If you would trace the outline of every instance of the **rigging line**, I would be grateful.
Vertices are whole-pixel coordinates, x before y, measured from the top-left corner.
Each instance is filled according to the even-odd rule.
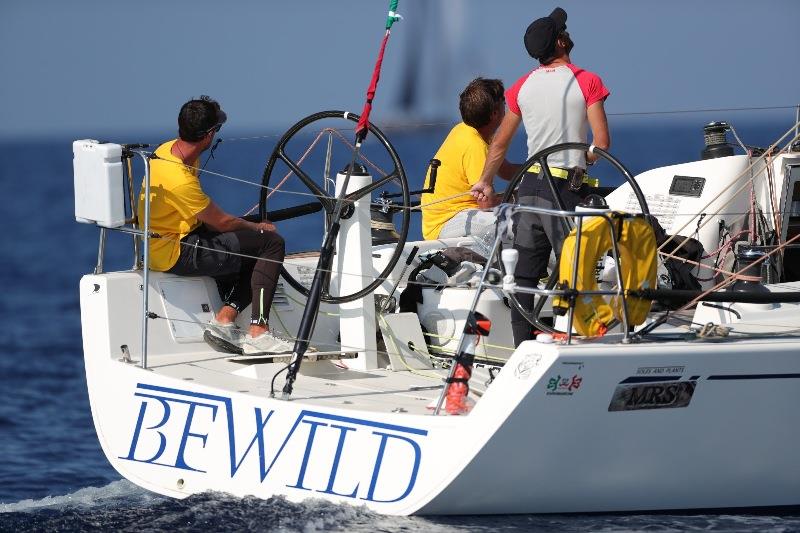
[[[765,159],[766,154],[771,153],[778,144],[791,134],[795,126],[793,126],[773,144],[764,153],[751,163],[724,188],[720,191],[716,197],[711,200],[703,207],[699,209],[697,214],[691,218],[671,236],[659,246],[658,250],[663,249],[665,245],[675,239],[675,236],[688,227],[695,218],[701,213],[705,213],[708,207],[712,205],[721,194],[724,193],[736,185],[737,181],[747,173],[751,171],[751,177],[733,193],[733,197],[729,201],[724,203],[719,209],[732,202],[734,197],[744,190],[753,179],[752,170],[756,164]],[[796,139],[800,138],[799,133],[783,147],[779,152],[780,153],[787,149]],[[686,244],[689,238],[687,237],[676,249],[680,248]],[[706,222],[696,229],[699,230],[711,221],[711,216]],[[711,215],[720,215],[718,211]]]
[[[635,112],[631,111],[613,112],[607,112],[606,116],[617,116],[621,117],[630,116],[664,115],[677,114],[690,114],[716,112],[730,112],[796,109],[797,105],[790,105],[788,106],[767,106],[745,107],[717,108],[682,110],[648,111]],[[405,129],[405,130],[418,129],[430,127],[452,126],[460,122],[456,120],[451,121],[431,122],[406,122],[390,123],[381,127],[382,131]],[[266,139],[280,139],[284,134],[264,134],[262,135],[231,137],[226,137],[222,139],[226,142],[233,142],[259,140]],[[155,146],[159,146],[164,143],[160,141],[147,143]],[[341,129],[335,128],[339,131],[350,131]]]
[[[324,347],[335,348],[340,347],[342,352],[349,351],[363,351],[369,353],[374,353],[389,356],[389,352],[376,349],[366,349],[363,347],[347,345],[338,343],[322,342],[316,342],[312,339],[308,340],[316,347]],[[207,324],[203,322],[183,319],[172,318],[160,315],[154,312],[148,312],[148,318],[164,320],[168,322],[174,322],[187,323],[202,326]],[[299,340],[299,338],[293,337],[288,333],[288,329],[279,317],[278,320],[283,328],[287,340]],[[225,356],[237,356],[233,352]],[[277,354],[279,356],[284,356],[284,354]],[[292,354],[285,354],[287,356]]]
[[[720,282],[711,288],[705,291],[686,304],[679,308],[677,311],[682,311],[687,309],[698,302],[701,301],[703,297],[736,281],[741,276],[740,271],[733,276]],[[759,265],[765,261],[770,257],[791,243],[799,239],[800,239],[800,233],[799,233],[784,243],[779,245],[743,269],[744,270],[756,265]]]
[[[741,230],[735,234],[724,240],[724,243],[715,250],[711,252],[707,253],[700,258],[702,259],[708,259],[718,255],[735,244],[735,243],[740,241],[740,238],[750,232],[746,230]],[[662,252],[658,252],[661,254],[666,256],[670,255]]]
[[[175,161],[162,160],[170,163],[183,166],[191,170],[196,170],[200,173],[206,173],[218,177],[265,189],[270,191],[270,195],[276,192],[307,197],[318,198],[313,193],[307,192],[279,190],[277,187],[273,188],[259,183],[208,170]],[[469,194],[469,192],[466,192],[415,206],[406,207],[404,206],[393,206],[394,209],[406,209],[412,211],[428,208],[436,204],[448,201]],[[673,215],[678,216],[692,216],[696,218],[697,213],[674,213],[665,211],[660,213],[652,213],[656,216],[662,215],[665,216]],[[727,187],[723,192],[729,188],[750,169],[750,167],[735,177],[732,184]],[[749,214],[749,212],[731,212],[726,214],[738,215]],[[370,202],[370,206],[383,207],[383,204],[376,202]],[[687,227],[693,219],[693,218],[681,228],[674,233],[678,233]],[[743,190],[743,186],[733,194],[734,196]],[[732,199],[719,207],[732,203]],[[716,199],[709,202],[706,207],[710,206]],[[755,165],[760,159],[759,157],[751,166]],[[248,211],[248,214],[252,212],[256,206]],[[720,213],[711,213],[712,217]],[[772,212],[764,212],[767,214],[775,214]],[[787,148],[783,148],[779,153],[784,151]],[[704,227],[708,221],[700,227]]]
[[[200,173],[204,173],[261,188],[271,191],[270,194],[275,192],[318,198],[316,194],[296,191],[286,191],[271,187],[258,183],[212,171],[193,166],[177,161],[161,160],[176,165],[181,165],[191,170],[196,170]],[[401,206],[393,206],[394,209],[420,210],[433,205],[471,194],[471,192],[468,191],[461,193],[427,203],[409,207]],[[383,204],[376,202],[370,202],[369,205],[383,208]],[[359,200],[347,200],[342,200],[347,203],[354,203]],[[362,158],[366,161],[369,160]]]
[[[707,295],[720,289],[734,282],[738,279],[744,279],[739,273],[720,282],[702,293],[676,310],[675,313],[684,311],[695,305]],[[753,266],[758,265],[785,248],[793,242],[800,239],[800,232],[794,237],[779,245],[769,252],[746,267],[742,271]],[[648,324],[636,334],[640,336],[648,334],[665,322],[668,318],[670,312],[668,311],[659,318]]]
[[[302,164],[325,133],[335,134],[348,148],[353,149],[355,148],[345,137],[340,130],[333,128],[323,128],[309,146],[297,162],[298,166]],[[289,193],[293,191],[279,191],[280,187],[286,182],[291,175],[296,174],[291,169],[278,184],[268,193],[267,198],[270,198],[274,193],[279,192]],[[389,175],[374,163],[361,152],[358,153],[359,158],[365,162],[379,173],[382,178]],[[255,211],[258,207],[257,203],[245,213],[245,216],[249,215]],[[381,207],[381,204],[371,202],[370,205]],[[329,163],[329,159],[326,158],[326,167]],[[324,174],[327,175],[327,169]]]
[[[730,276],[737,276],[737,273],[725,270],[719,267],[712,266],[674,255],[672,253],[658,252],[659,256],[663,258],[669,258],[674,259],[682,263],[691,265],[701,269],[711,270],[716,274],[720,274]],[[760,279],[758,276],[741,276],[737,279],[746,279],[752,281]]]
[[[498,345],[482,342],[481,345],[487,347],[495,348],[510,351],[512,352],[516,350],[516,348],[508,346]],[[446,340],[451,341],[456,341],[460,340],[460,337],[452,337],[440,335],[432,333],[425,333],[425,335],[432,337]],[[441,348],[440,346],[436,348]]]
[[[607,116],[616,116],[620,117],[631,116],[646,116],[651,115],[655,116],[677,114],[691,114],[717,112],[732,112],[755,111],[796,109],[796,105],[788,105],[786,106],[763,106],[695,109],[679,110],[649,111],[634,111],[606,112]],[[421,128],[430,127],[453,126],[460,121],[452,120],[453,121],[421,122],[405,122],[391,123],[381,127],[382,131],[405,129],[407,130]],[[223,139],[227,142],[246,141],[273,138],[280,138],[283,134],[264,134],[264,135],[227,138]],[[337,131],[350,131],[348,130],[340,129],[336,128]]]
[[[383,316],[379,314],[379,317],[381,324],[386,330],[388,334],[388,340],[392,343],[399,358],[405,368],[411,373],[423,377],[436,380],[440,380],[442,376],[438,375],[433,376],[418,371],[408,364],[405,356],[403,352],[399,347],[396,341],[399,339]],[[423,356],[429,355],[412,348],[413,351]]]
[[[355,146],[350,143],[340,131],[332,128],[323,128],[314,139],[300,158],[296,163],[298,167],[302,164],[325,133],[333,133],[350,149],[355,150]],[[382,178],[389,175],[366,157],[362,152],[358,151],[358,157],[378,172]],[[270,197],[276,192],[280,192],[280,188],[294,173],[291,169],[266,197]]]
[[[268,197],[272,196],[275,192],[279,192],[317,198],[315,194],[295,191],[283,191],[279,189],[283,183],[294,173],[291,171],[287,174],[276,187],[272,188],[268,186],[242,179],[192,166],[178,161],[167,161],[171,163],[183,165],[184,167],[192,170],[196,170],[198,174],[204,172],[219,177],[263,188],[269,191]],[[350,148],[353,148],[340,132],[332,128],[326,128],[320,132],[303,155],[300,161],[301,163],[305,159],[324,133],[328,131],[335,132],[342,142]],[[764,154],[751,163],[751,165],[736,177],[728,187],[721,192],[723,192],[732,186],[740,178],[757,163],[771,153],[772,149],[786,137],[791,132],[788,132],[773,144]],[[464,193],[411,207],[399,206],[393,206],[397,209],[407,209],[411,211],[424,209],[436,204],[466,195],[466,193]],[[362,154],[359,154],[361,158],[385,177],[386,173]],[[383,207],[381,203],[370,202],[370,206]],[[695,218],[691,218],[677,233],[684,229]],[[720,209],[726,205],[733,202],[734,198],[730,198],[726,203],[719,207]],[[734,197],[741,192],[744,186],[734,193]],[[673,239],[671,238],[662,243],[662,247]],[[712,199],[706,207],[710,206],[714,201]],[[788,147],[797,137],[787,144]],[[249,210],[248,214],[254,210],[255,207]],[[685,241],[678,247],[679,248],[684,245]],[[754,179],[751,175],[750,182]],[[786,150],[786,146],[781,151]]]
[[[301,157],[297,163],[298,166],[302,164],[325,133],[323,129],[312,142],[308,147]],[[295,171],[289,170],[279,183],[267,194],[267,199],[271,197],[274,193],[278,191],[283,184],[294,174]]]
[[[159,239],[167,241],[178,242],[184,246],[227,254],[249,259],[283,265],[287,265],[309,270],[320,270],[323,272],[344,276],[359,277],[371,280],[375,280],[380,279],[383,283],[392,279],[390,276],[380,277],[347,272],[338,272],[331,269],[317,269],[316,267],[303,265],[292,262],[280,261],[268,258],[264,258],[241,253],[216,249],[196,244],[181,243],[179,238],[162,236],[151,232],[150,239]],[[441,287],[445,288],[452,287],[463,287],[459,284],[437,283],[406,280],[406,284],[418,285],[424,287],[436,288]],[[106,229],[130,234],[141,235],[143,231],[120,227],[115,228],[106,228]]]
[[[797,106],[774,106],[752,107],[717,108],[682,110],[649,111],[637,112],[610,112],[606,114],[609,116],[632,116],[655,115],[684,114],[718,112],[754,111],[794,109]]]
[[[352,150],[355,150],[355,145],[350,142],[339,129],[333,128],[328,128],[327,130],[336,135],[345,146]],[[359,158],[365,161],[368,165],[374,169],[379,173],[381,177],[385,177],[389,174],[382,169],[376,164],[369,160],[363,152],[359,150]]]

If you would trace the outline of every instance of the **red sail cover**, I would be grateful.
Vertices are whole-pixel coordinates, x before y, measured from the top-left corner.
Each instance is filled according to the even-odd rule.
[[[391,31],[387,30],[381,44],[379,54],[373,72],[370,84],[367,91],[367,98],[358,123],[356,127],[356,135],[357,141],[363,141],[366,136],[368,131],[369,115],[372,108],[372,103],[380,76],[381,67],[387,42]]]

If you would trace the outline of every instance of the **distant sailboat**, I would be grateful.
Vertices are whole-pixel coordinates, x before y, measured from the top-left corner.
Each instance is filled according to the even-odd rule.
[[[497,73],[492,72],[485,63],[484,56],[472,37],[475,33],[477,15],[475,10],[468,10],[463,3],[447,3],[419,2],[414,8],[414,17],[404,20],[401,76],[396,99],[397,106],[403,113],[420,119],[453,120],[457,119],[458,96],[468,82],[478,76],[498,77]]]

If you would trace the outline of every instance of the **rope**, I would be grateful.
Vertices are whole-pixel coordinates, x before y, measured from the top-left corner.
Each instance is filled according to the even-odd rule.
[[[740,274],[734,273],[731,277],[722,281],[711,288],[703,292],[698,296],[675,311],[677,312],[686,310],[693,306],[700,301],[707,295],[720,289],[730,284],[739,279],[746,280],[747,277]],[[779,245],[775,248],[760,258],[750,264],[747,268],[760,264],[774,254],[783,249],[788,245],[797,240],[800,239],[800,233],[783,243]]]
[[[734,273],[681,258],[661,251],[665,244],[674,238],[675,234],[659,247],[659,254],[664,257],[674,258],[689,263],[693,264],[701,268],[711,269],[719,273],[733,276]],[[409,208],[410,209],[423,209],[439,203],[470,194],[468,191]],[[260,184],[256,184],[245,180],[207,170],[202,171],[213,175],[262,187],[272,191],[271,188]],[[283,261],[279,261],[267,258],[263,258],[234,252],[225,252],[245,258],[271,262],[283,265]],[[372,280],[377,278],[367,275],[344,272],[340,272],[339,275],[345,275],[356,276]],[[443,285],[437,284],[413,281],[409,281],[406,283],[434,287]],[[173,237],[166,237],[158,235],[153,235],[154,238],[166,239],[180,242],[180,239]],[[285,193],[290,193],[316,197],[316,196],[310,193],[300,193],[292,191],[279,191]],[[180,164],[190,169],[202,170],[195,167],[179,162],[167,161],[171,163]],[[675,250],[679,249],[688,242],[689,238],[686,238]],[[773,144],[772,148],[778,144],[787,135],[784,135],[780,140]],[[756,163],[754,162],[750,167],[740,174],[739,178]],[[211,248],[195,245],[198,248],[212,250]],[[382,278],[382,281],[390,280],[389,276]],[[449,285],[445,284],[444,287],[455,287],[458,285]],[[691,222],[687,222],[681,229],[684,229]],[[336,273],[331,269],[325,271],[331,273]],[[733,183],[724,189],[729,189]],[[121,228],[112,228],[119,231]],[[746,184],[736,193],[741,191]],[[713,203],[713,199],[707,206]],[[784,246],[790,244],[787,241]],[[746,279],[746,277],[742,277],[741,279]]]
[[[482,344],[486,347],[500,349],[512,352],[516,350],[516,348],[507,346],[497,345],[485,342]],[[460,340],[460,338],[454,337],[449,337],[431,333],[426,333],[426,335],[432,337],[446,340],[451,341],[456,340]],[[490,356],[487,356],[487,359],[494,359]]]
[[[371,280],[379,279],[384,282],[393,278],[387,276],[381,277],[362,274],[335,271],[331,269],[315,269],[328,273],[337,275],[359,277]],[[224,253],[244,258],[284,265],[285,261],[281,261],[273,259],[254,256],[237,252],[228,251],[224,251]],[[425,287],[436,288],[459,287],[460,284],[434,283],[406,280],[407,285],[411,284]],[[140,236],[141,232],[128,229],[123,227],[117,228],[106,228],[106,229]],[[176,242],[180,242],[179,238],[162,236],[152,232],[149,238],[166,240]],[[220,252],[220,250],[196,244],[192,245],[181,243],[182,245],[211,251]],[[294,262],[288,265],[297,266]]]
[[[770,110],[775,110],[796,109],[795,105],[787,106],[775,106],[753,107],[723,108],[710,108],[704,109],[682,110],[653,111],[635,112],[629,112],[607,113],[608,116],[635,116],[658,115],[683,114],[719,112],[757,111]]]
[[[724,108],[691,109],[685,110],[645,111],[634,111],[606,112],[607,116],[621,117],[652,116],[679,114],[692,114],[718,112],[740,112],[796,109],[797,105],[787,105],[785,106],[751,106]],[[423,122],[394,122],[381,127],[381,131],[403,130],[451,127],[460,121],[449,121]],[[234,142],[257,141],[271,139],[280,139],[284,134],[272,134],[232,137],[226,137],[222,140],[227,143]],[[144,144],[159,146],[163,141],[152,141]],[[336,131],[350,131],[348,130],[340,130]]]
[[[297,163],[298,167],[306,159],[318,142],[321,139],[325,132],[324,128],[319,133],[306,150]],[[278,184],[267,195],[267,199],[271,197],[274,193],[278,191],[280,188],[288,179],[294,173],[291,169]]]
[[[770,153],[788,136],[789,136],[797,125],[797,124],[791,128],[774,143],[769,148],[766,152],[753,161],[723,189],[719,192],[718,196],[711,200],[694,215],[672,235],[659,246],[658,250],[660,251],[682,231],[691,224],[694,219],[698,217],[700,213],[705,213],[707,208],[711,206],[721,195],[733,187],[736,183],[745,173],[750,172],[758,162],[765,158],[766,154]],[[751,172],[751,178],[747,181],[736,190],[728,201],[719,206],[717,211],[712,214],[718,215],[721,209],[733,202],[734,198],[753,182],[753,177]],[[787,143],[779,152],[780,153],[787,149],[795,141],[800,137],[800,133]],[[689,241],[690,237],[686,237],[675,250],[680,249]],[[697,231],[712,221],[710,216],[707,221],[697,227]]]
[[[713,322],[708,322],[697,332],[697,336],[701,338],[718,338],[727,337],[732,329],[732,328],[714,324]]]
[[[471,191],[466,191],[452,195],[433,201],[425,203],[421,203],[418,205],[410,208],[410,210],[420,210],[425,209],[437,204],[450,201],[454,199],[469,195],[471,195]]]
[[[441,376],[432,376],[429,374],[423,373],[412,367],[407,363],[405,357],[395,341],[398,338],[384,318],[380,313],[378,316],[381,324],[386,330],[388,334],[388,339],[394,346],[395,350],[406,370],[416,375],[430,379],[441,380]],[[419,351],[415,348],[409,348],[425,357],[429,357],[429,354]]]
[[[308,192],[279,190],[280,188],[293,173],[293,171],[288,172],[275,188],[258,183],[193,166],[177,161],[161,160],[174,164],[181,165],[188,169],[195,171],[199,174],[204,173],[261,188],[269,191],[267,197],[269,198],[276,192],[307,197],[318,198],[315,194]],[[324,133],[334,133],[349,149],[354,147],[337,128],[324,128],[312,141],[298,163],[302,163],[310,153]],[[468,191],[414,206],[393,206],[394,209],[406,209],[412,211],[420,210],[467,195],[472,193]],[[760,160],[771,154],[772,150],[790,133],[791,128],[761,156],[754,161],[731,182],[720,194],[733,187],[738,179],[753,168]],[[383,177],[389,175],[360,152],[359,157]],[[673,215],[692,216],[675,234],[679,233],[684,229],[697,217],[697,213],[675,213]],[[733,197],[718,207],[721,209],[733,202],[734,198],[746,187],[747,183],[734,193]],[[676,236],[674,234],[658,248],[661,249]],[[779,153],[784,151],[793,141],[799,139],[799,134],[783,148]],[[370,206],[383,207],[383,204],[376,202],[370,202]],[[716,198],[710,201],[701,211],[702,212],[714,202]],[[709,223],[710,219],[703,224],[698,226],[697,231]],[[688,242],[688,238],[676,248],[680,248]],[[247,213],[251,214],[257,206],[253,206]],[[449,209],[445,207],[441,209]]]

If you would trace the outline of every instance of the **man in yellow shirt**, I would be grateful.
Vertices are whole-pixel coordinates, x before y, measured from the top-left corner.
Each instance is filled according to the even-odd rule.
[[[150,268],[183,276],[210,276],[216,279],[224,304],[206,331],[216,344],[240,346],[245,353],[278,353],[291,352],[293,344],[272,334],[268,324],[269,313],[285,251],[284,241],[272,223],[265,221],[256,223],[227,214],[204,193],[198,178],[198,164],[201,153],[208,149],[227,117],[217,102],[206,96],[185,102],[178,115],[179,137],[158,147],[150,164],[150,230],[160,236],[149,240]],[[234,323],[238,313],[253,302],[249,331],[244,340]],[[138,204],[138,219],[144,222],[144,186]]]
[[[486,79],[479,77],[469,83],[460,96],[459,108],[462,119],[450,132],[434,157],[441,162],[437,175],[434,193],[422,195],[422,230],[425,240],[473,235],[482,235],[495,225],[495,217],[491,212],[480,210],[494,207],[499,202],[497,197],[478,202],[468,193],[480,178],[486,159],[489,144],[505,114],[504,88],[502,81],[495,79]],[[497,173],[501,178],[510,179],[520,166],[504,162]],[[430,176],[428,172],[424,188],[428,187]],[[432,203],[446,198],[450,199],[436,203]]]

